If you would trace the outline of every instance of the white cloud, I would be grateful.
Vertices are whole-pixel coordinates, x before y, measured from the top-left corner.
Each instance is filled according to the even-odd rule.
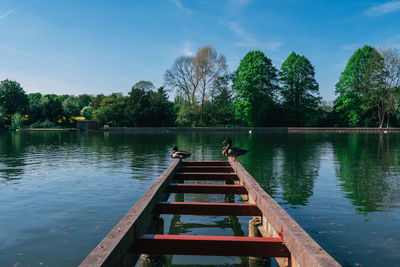
[[[193,11],[191,9],[187,8],[185,8],[180,0],[171,0],[171,2],[175,4],[178,8],[184,11],[189,14],[193,13]]]
[[[235,22],[230,21],[226,21],[220,18],[220,22],[221,24],[229,29],[237,35],[237,36],[242,40],[238,42],[233,44],[235,46],[265,49],[271,51],[276,51],[279,47],[283,45],[283,42],[279,41],[277,41],[263,42],[258,40],[244,30]]]
[[[368,9],[367,9],[365,13],[369,16],[378,16],[394,12],[400,10],[400,1],[390,1],[392,2],[387,2],[383,4],[372,7]]]
[[[253,42],[240,42],[234,43],[234,46],[247,47],[257,48],[264,49],[270,51],[275,51],[280,47],[284,44],[283,43],[279,41],[273,42],[261,42],[255,41]]]
[[[3,19],[8,16],[15,12],[18,8],[14,8],[14,9],[9,10],[3,14],[1,16],[0,14],[0,19]]]
[[[194,50],[192,48],[192,43],[190,42],[185,42],[185,43],[182,49],[182,53],[186,56],[194,56],[195,54]]]
[[[12,53],[16,55],[22,56],[26,56],[27,54],[24,52],[15,48],[6,46],[0,45],[0,51],[4,51],[8,53]]]

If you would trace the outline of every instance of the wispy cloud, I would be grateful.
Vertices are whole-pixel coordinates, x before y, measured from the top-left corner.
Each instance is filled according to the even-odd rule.
[[[190,42],[185,42],[184,46],[183,47],[181,52],[186,56],[194,56],[195,54],[195,52],[192,47],[192,43]]]
[[[353,44],[348,44],[341,46],[341,49],[344,50],[355,50],[363,46],[362,45],[361,43],[351,43]]]
[[[269,51],[275,51],[280,47],[284,44],[283,43],[279,41],[273,42],[261,42],[255,41],[253,42],[240,42],[234,43],[234,46],[247,47],[259,48],[263,48]]]
[[[15,48],[6,46],[0,45],[0,51],[4,51],[8,53],[12,53],[16,55],[24,56],[28,55],[26,53],[22,51]]]
[[[184,11],[189,14],[193,13],[193,11],[191,9],[187,8],[185,8],[180,0],[169,0],[173,3],[180,9]]]
[[[242,39],[246,39],[247,40],[252,38],[236,23],[235,22],[231,22],[220,19],[221,24],[224,26],[225,26],[236,34]]]
[[[14,8],[14,9],[9,10],[3,14],[1,16],[0,14],[0,19],[3,19],[15,12],[18,8]]]
[[[366,14],[369,16],[379,16],[394,12],[400,10],[400,1],[391,1],[383,4],[378,5],[370,8],[365,11],[365,15]]]
[[[220,23],[224,26],[226,27],[236,34],[236,35],[242,40],[238,42],[233,44],[234,46],[247,47],[257,48],[264,49],[271,51],[276,51],[279,47],[283,45],[283,42],[279,41],[275,41],[265,42],[260,41],[255,38],[250,34],[245,31],[242,27],[235,22],[230,21],[226,21],[222,19],[220,19]]]

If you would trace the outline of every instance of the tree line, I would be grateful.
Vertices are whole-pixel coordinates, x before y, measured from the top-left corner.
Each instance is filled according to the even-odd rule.
[[[78,96],[32,93],[27,95],[18,82],[6,79],[0,83],[0,126],[12,129],[26,127],[40,128],[57,127],[73,127],[76,119],[95,119],[112,126],[173,126],[190,127],[217,126],[221,127],[238,126],[368,126],[372,127],[395,126],[400,125],[400,57],[397,49],[385,47],[377,49],[367,45],[355,51],[340,76],[335,89],[336,99],[331,103],[322,100],[319,94],[319,86],[315,78],[315,70],[309,59],[302,55],[292,52],[278,69],[261,50],[247,52],[234,73],[228,73],[225,55],[221,55],[211,46],[202,46],[194,56],[182,56],[176,59],[170,68],[164,73],[164,86],[157,88],[149,81],[141,81],[133,85],[129,94],[113,93],[107,96],[102,94],[96,96],[84,94]],[[173,101],[169,101],[168,94],[172,90],[175,94]]]

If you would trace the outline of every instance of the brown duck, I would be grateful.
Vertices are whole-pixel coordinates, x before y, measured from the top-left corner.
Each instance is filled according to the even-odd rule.
[[[191,156],[191,152],[181,151],[175,146],[172,150],[173,150],[170,155],[171,155],[172,158],[179,158],[183,159],[187,158]]]
[[[242,148],[234,147],[232,147],[232,142],[231,138],[227,138],[227,139],[223,141],[223,143],[227,143],[227,146],[223,149],[222,154],[227,157],[233,157],[235,161],[238,156],[244,155],[251,152]]]

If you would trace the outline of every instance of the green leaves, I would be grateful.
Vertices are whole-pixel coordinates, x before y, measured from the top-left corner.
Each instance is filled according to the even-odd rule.
[[[241,61],[234,78],[232,88],[235,92],[234,103],[236,118],[244,126],[261,126],[266,124],[267,119],[268,109],[274,104],[276,91],[278,90],[278,71],[272,64],[271,60],[260,51],[249,51]]]
[[[0,86],[0,104],[4,109],[5,114],[11,115],[17,112],[23,112],[28,103],[28,98],[20,84],[18,82],[6,79],[6,80],[1,81]]]
[[[289,121],[288,120],[289,125],[296,125],[301,126],[305,125],[307,121],[311,120],[310,116],[314,114],[317,108],[321,98],[319,96],[319,86],[314,77],[315,75],[315,71],[309,60],[304,56],[300,56],[293,51],[282,64],[280,74],[281,87],[280,92],[282,96],[282,103],[287,112]]]
[[[383,83],[383,60],[376,49],[370,46],[365,45],[363,48],[357,49],[348,62],[345,69],[341,74],[338,83],[337,82],[335,92],[338,96],[336,100],[334,101],[336,110],[345,124],[352,126],[363,126],[368,122],[369,110],[373,109],[377,101],[376,97],[379,89]]]

